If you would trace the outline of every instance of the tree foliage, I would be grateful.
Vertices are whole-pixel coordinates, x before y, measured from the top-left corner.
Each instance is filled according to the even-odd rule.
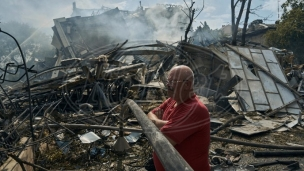
[[[282,6],[280,7],[282,7],[284,12],[282,16],[283,19],[286,18],[289,12],[288,10],[289,8],[294,9],[298,8],[300,9],[304,9],[304,1],[302,0],[286,0],[286,2],[282,4]]]
[[[302,7],[297,6],[296,8],[293,8],[285,13],[280,22],[278,22],[277,27],[275,31],[268,31],[265,36],[266,36],[266,40],[268,45],[283,49],[287,49],[293,51],[295,57],[300,63],[304,63],[304,55],[303,57],[304,51],[304,11]]]

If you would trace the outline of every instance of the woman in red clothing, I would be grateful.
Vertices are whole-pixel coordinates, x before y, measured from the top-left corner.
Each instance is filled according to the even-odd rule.
[[[210,120],[209,113],[206,107],[197,97],[193,91],[194,76],[192,71],[189,67],[182,65],[171,68],[169,74],[167,84],[169,98],[157,108],[148,113],[148,118],[158,127],[168,140],[194,170],[203,171],[209,171],[210,169],[208,158],[210,139]],[[153,157],[154,164],[157,171],[165,170],[154,152]]]

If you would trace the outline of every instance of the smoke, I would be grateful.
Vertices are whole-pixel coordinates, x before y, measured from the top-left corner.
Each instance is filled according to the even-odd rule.
[[[0,7],[0,21],[3,22],[16,21],[22,23],[26,23],[39,30],[46,33],[51,36],[53,32],[51,28],[54,24],[53,19],[62,17],[69,18],[73,11],[73,2],[76,2],[77,8],[84,9],[99,9],[103,6],[105,6],[113,9],[117,7],[121,10],[127,10],[134,12],[139,7],[139,3],[132,3],[120,0],[110,0],[112,1],[104,0],[64,0],[66,1],[58,0],[30,0],[32,1],[25,0],[21,1],[17,0],[1,0],[2,4]],[[131,40],[136,39],[148,39],[171,40],[178,40],[184,34],[184,30],[180,26],[187,22],[184,20],[186,16],[179,8],[166,8],[165,6],[158,5],[148,8],[144,8],[142,12],[135,13],[127,17],[125,16],[125,20],[130,32],[127,38]],[[143,5],[152,4],[147,2],[146,1]]]
[[[107,32],[109,36],[115,38],[120,37],[120,39],[127,39],[135,41],[150,40],[178,41],[183,35],[188,22],[186,15],[184,14],[179,6],[167,7],[163,5],[157,5],[150,8],[143,9],[143,7],[139,7],[137,10],[124,14],[124,12],[121,13],[123,20],[124,18],[125,24],[118,18],[115,20],[109,17],[107,21],[106,20],[107,24],[112,26],[111,33]],[[104,22],[103,20],[99,22]],[[123,25],[126,24],[126,26]]]
[[[82,52],[85,48],[94,49],[104,45],[123,42],[127,39],[130,41],[137,41],[156,40],[172,42],[180,40],[184,35],[185,29],[189,22],[187,17],[182,10],[182,7],[177,5],[155,5],[148,8],[139,5],[135,9],[128,11],[121,10],[120,8],[125,8],[129,5],[126,1],[116,0],[110,2],[105,0],[93,0],[89,1],[79,0],[75,0],[76,4],[76,8],[83,12],[86,9],[94,9],[97,11],[103,6],[104,6],[114,9],[115,5],[120,10],[120,14],[111,15],[100,17],[97,16],[91,17],[92,11],[82,16],[81,17],[82,22],[72,24],[72,30],[71,37],[76,39],[70,40],[73,42],[83,43],[81,45],[83,49],[79,48],[79,52]],[[5,5],[0,6],[0,18],[2,23],[14,20],[20,23],[26,23],[36,29],[30,37],[28,38],[35,37],[34,34],[40,32],[47,32],[48,35],[52,36],[54,23],[53,19],[65,17],[68,22],[73,12],[73,4],[74,0],[67,0],[63,1],[59,0],[53,0],[51,1],[43,0],[19,1],[15,0],[3,0]],[[14,54],[6,56],[9,58],[15,55]],[[92,18],[97,21],[91,22],[87,22],[90,20],[94,20]],[[27,56],[33,56],[29,52]],[[20,61],[17,57],[15,60]],[[41,56],[43,59],[45,56]]]
[[[160,40],[165,40],[178,41],[184,33],[189,21],[187,17],[183,12],[180,6],[175,6],[167,7],[162,5],[158,5],[153,7],[146,10],[146,17],[149,22],[154,28],[155,32],[154,34],[154,38]]]
[[[185,29],[188,25],[187,21],[187,17],[182,11],[180,6],[169,6],[159,5],[148,8],[139,7],[133,11],[125,11],[117,8],[113,9],[107,8],[101,8],[94,10],[86,10],[77,8],[77,3],[76,8],[73,12],[73,17],[64,19],[66,21],[61,21],[60,24],[66,35],[74,45],[78,45],[73,49],[77,51],[76,54],[84,51],[87,49],[91,50],[102,47],[107,45],[120,43],[126,40],[142,42],[143,41],[153,41],[158,40],[170,42],[179,40],[184,33]],[[99,12],[103,10],[103,13]],[[56,44],[57,49],[59,48]],[[92,14],[96,15],[91,16]]]
[[[125,1],[117,0],[110,0],[112,1],[104,0],[50,0],[5,0],[1,0],[0,11],[0,22],[6,22],[15,21],[28,24],[35,28],[36,28],[45,33],[49,35],[54,34],[51,28],[54,24],[53,19],[63,17],[67,18],[71,17],[73,10],[73,2],[76,2],[77,6],[78,6],[84,9],[98,9],[103,5],[112,8],[118,7],[119,8],[125,8],[126,4]],[[2,24],[0,23],[0,28]]]

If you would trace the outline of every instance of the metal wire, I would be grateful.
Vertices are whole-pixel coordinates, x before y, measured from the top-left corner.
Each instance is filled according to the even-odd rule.
[[[10,34],[1,30],[1,29],[0,27],[0,32],[1,32],[9,36],[14,39],[14,40],[17,45],[21,55],[23,61],[25,73],[27,81],[27,86],[28,96],[30,97],[28,97],[30,114],[30,125],[32,140],[34,141],[35,139],[33,127],[33,122],[32,118],[33,116],[32,112],[31,99],[31,94],[29,78],[28,71],[25,58],[24,57],[22,50],[17,40]]]

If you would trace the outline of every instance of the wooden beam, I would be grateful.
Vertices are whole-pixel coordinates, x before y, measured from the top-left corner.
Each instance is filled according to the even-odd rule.
[[[0,170],[3,171],[20,171],[24,170],[28,171],[32,171],[34,170],[32,166],[26,165],[28,166],[24,166],[22,162],[21,164],[20,161],[25,161],[29,163],[34,163],[34,159],[33,146],[29,146],[25,148],[24,148],[18,156],[16,155],[16,156],[18,161],[15,160],[16,158],[14,160],[13,157],[9,157],[0,167]],[[21,144],[25,144],[26,145],[28,138],[29,137],[22,137],[19,143]]]
[[[59,35],[61,41],[65,49],[66,48],[67,48],[72,58],[76,58],[75,53],[74,55],[73,49],[72,49],[68,39],[66,36],[64,31],[60,23],[60,22],[64,22],[67,20],[64,17],[62,18],[54,19],[55,27]]]
[[[142,110],[133,100],[127,99],[124,105],[128,105],[131,110],[136,117],[139,123],[143,129],[144,134],[146,135],[149,141],[156,153],[162,164],[166,171],[167,170],[185,170],[190,171],[194,170],[191,167],[176,150],[163,134],[160,131],[151,121]]]

